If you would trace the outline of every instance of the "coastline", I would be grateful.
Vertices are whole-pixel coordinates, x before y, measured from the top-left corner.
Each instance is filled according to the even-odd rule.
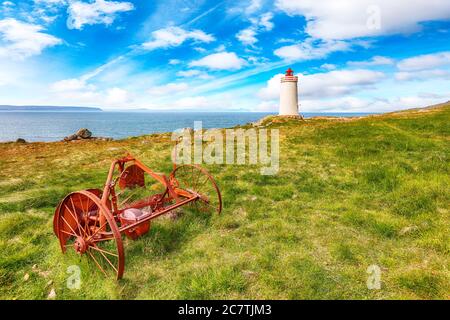
[[[349,113],[349,116],[320,115],[309,117],[305,117],[300,120],[306,123],[311,123],[324,121],[331,122],[348,122],[372,118],[412,116],[427,112],[431,112],[450,106],[450,101],[425,107],[393,111],[382,113],[368,113],[364,115],[355,115],[360,113]],[[268,115],[256,121],[229,127],[224,127],[214,128],[219,130],[239,128],[267,126],[273,123],[279,123],[293,121],[298,121],[301,119],[290,119],[276,115]],[[108,141],[122,141],[152,136],[167,136],[171,134],[170,130],[165,132],[159,132],[129,136],[120,138],[114,138]],[[9,141],[0,141],[0,145],[5,144],[46,144],[69,143],[61,140],[55,141],[33,141],[19,142],[11,140]],[[82,143],[100,141],[93,139],[87,139],[85,140],[76,140],[70,142],[72,143]],[[315,113],[303,113],[307,115]],[[22,139],[21,137],[17,137],[17,140]],[[212,128],[203,128],[207,130]],[[25,113],[27,112],[19,111]]]

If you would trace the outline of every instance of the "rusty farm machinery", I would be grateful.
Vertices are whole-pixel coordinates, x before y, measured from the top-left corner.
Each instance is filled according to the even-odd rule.
[[[175,165],[169,176],[153,171],[140,161],[130,155],[123,158],[114,160],[111,165],[103,190],[97,189],[91,189],[73,192],[67,195],[57,206],[53,221],[54,232],[59,240],[62,252],[72,250],[81,255],[86,255],[105,275],[112,274],[118,279],[122,278],[125,265],[125,259],[122,235],[135,239],[149,231],[151,220],[163,215],[170,213],[183,206],[191,206],[199,211],[214,213],[220,213],[222,209],[222,201],[219,189],[214,179],[206,170],[196,165]],[[158,186],[160,192],[151,195],[148,190],[153,190],[154,185]]]

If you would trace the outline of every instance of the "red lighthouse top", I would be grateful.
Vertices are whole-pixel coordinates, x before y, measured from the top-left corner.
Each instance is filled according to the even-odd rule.
[[[289,69],[287,70],[285,75],[288,76],[293,76],[294,72],[291,68],[287,68]]]

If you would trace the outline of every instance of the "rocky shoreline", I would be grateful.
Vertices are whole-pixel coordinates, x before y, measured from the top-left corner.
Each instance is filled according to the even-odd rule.
[[[112,138],[104,137],[96,137],[92,136],[92,132],[89,129],[85,128],[81,128],[75,133],[66,137],[61,141],[66,142],[70,142],[82,140],[92,140],[109,141],[113,140]]]

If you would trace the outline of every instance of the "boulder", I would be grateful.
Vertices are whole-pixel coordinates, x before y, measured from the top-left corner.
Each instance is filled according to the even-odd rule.
[[[16,143],[26,143],[26,140],[22,138],[18,138],[16,141]]]
[[[74,134],[70,135],[64,138],[63,140],[66,141],[71,141],[76,140],[78,139],[78,135],[77,134]]]
[[[85,128],[81,128],[83,129],[79,129],[76,134],[79,137],[83,139],[89,139],[92,135],[91,131]]]
[[[63,139],[64,142],[79,142],[79,140],[91,140],[106,141],[110,141],[114,139],[107,137],[96,137],[92,136],[92,132],[88,129],[84,128],[81,129],[80,129],[74,134],[68,136]]]

